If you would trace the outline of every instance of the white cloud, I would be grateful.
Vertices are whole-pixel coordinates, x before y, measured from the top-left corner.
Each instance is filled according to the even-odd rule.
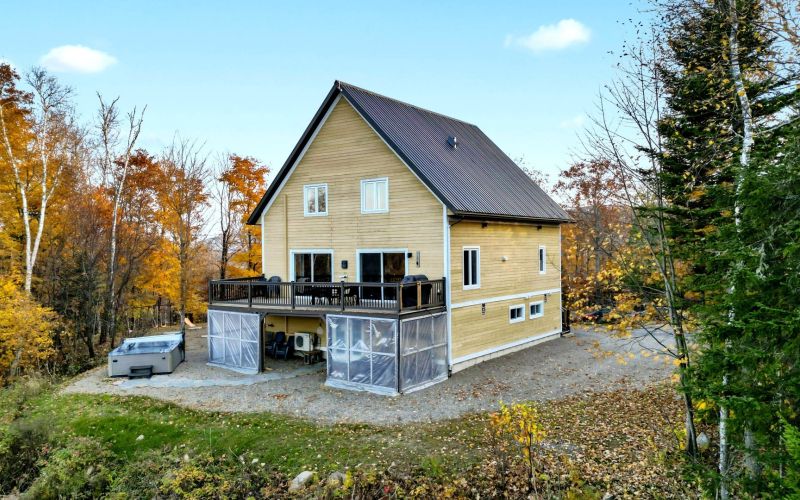
[[[40,59],[41,64],[51,71],[60,72],[98,73],[104,70],[117,62],[116,58],[104,52],[79,45],[64,45],[52,49]]]
[[[586,43],[591,39],[591,32],[587,26],[574,19],[563,19],[554,24],[540,26],[536,31],[531,34],[522,36],[516,36],[508,35],[505,40],[505,46],[508,47],[514,45],[523,47],[535,52],[541,52],[551,50],[560,50],[575,45]]]
[[[586,115],[581,114],[569,119],[563,120],[559,123],[560,128],[570,129],[574,129],[582,127],[586,122]]]

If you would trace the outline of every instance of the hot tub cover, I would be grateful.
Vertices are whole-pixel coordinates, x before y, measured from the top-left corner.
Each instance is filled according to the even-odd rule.
[[[131,354],[167,353],[180,346],[183,340],[180,332],[143,337],[127,338],[116,348],[109,353],[110,356],[115,356]]]

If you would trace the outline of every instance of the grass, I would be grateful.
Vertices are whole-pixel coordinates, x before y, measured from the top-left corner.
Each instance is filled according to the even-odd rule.
[[[152,450],[183,448],[189,453],[229,454],[268,463],[281,472],[295,474],[304,469],[323,471],[340,470],[349,467],[366,466],[387,467],[393,462],[397,465],[411,468],[422,467],[432,462],[439,464],[443,470],[456,472],[476,463],[481,457],[484,416],[475,416],[434,424],[420,424],[390,427],[346,424],[331,425],[267,413],[241,414],[195,411],[147,398],[75,394],[61,395],[54,391],[49,391],[30,401],[26,418],[45,418],[52,423],[56,435],[96,438],[108,446],[113,453],[126,461],[134,460]]]

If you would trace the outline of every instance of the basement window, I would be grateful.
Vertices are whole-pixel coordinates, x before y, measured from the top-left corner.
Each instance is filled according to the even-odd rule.
[[[543,316],[543,309],[544,301],[538,301],[536,302],[531,302],[529,306],[530,312],[530,316],[529,314],[530,319],[538,318]]]
[[[514,305],[509,307],[509,323],[516,323],[521,322],[525,320],[525,316],[524,311],[525,307],[524,304]]]

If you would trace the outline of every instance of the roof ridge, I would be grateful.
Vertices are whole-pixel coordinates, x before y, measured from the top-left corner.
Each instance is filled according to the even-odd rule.
[[[439,116],[446,119],[458,122],[477,128],[479,128],[477,125],[442,113],[437,112],[391,97],[379,93],[341,80],[337,80],[335,81],[339,86],[344,85],[375,96],[388,100],[393,101],[408,107],[430,114]]]

